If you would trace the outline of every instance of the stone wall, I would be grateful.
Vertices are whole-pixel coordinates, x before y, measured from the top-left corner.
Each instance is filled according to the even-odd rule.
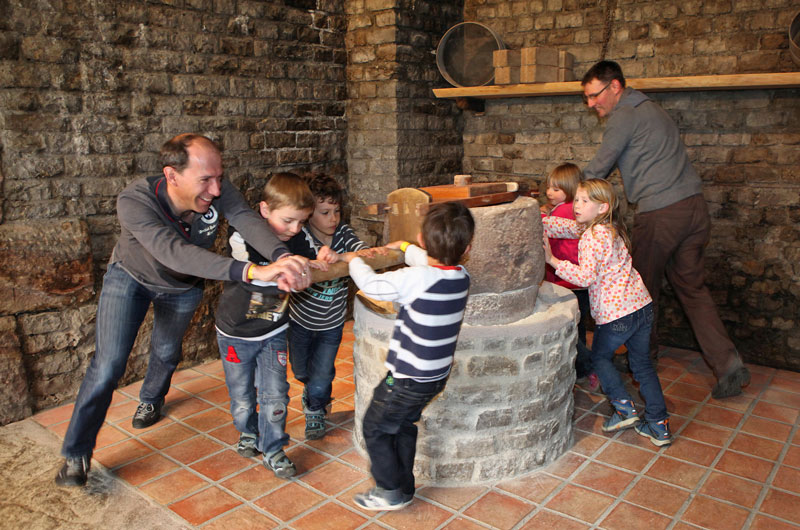
[[[732,338],[747,361],[800,370],[800,290],[800,231],[796,206],[800,196],[800,88],[774,90],[700,91],[650,94],[677,122],[694,164],[702,177],[713,220],[712,239],[707,251],[707,281]],[[604,35],[608,35],[606,58],[620,62],[628,78],[714,74],[798,71],[788,52],[788,27],[798,8],[795,2],[783,0],[768,3],[745,1],[693,1],[676,3],[636,1],[589,3],[564,0],[544,1],[465,0],[464,18],[490,25],[511,48],[538,45],[555,46],[575,54],[578,79],[602,54]],[[487,180],[519,180],[537,188],[551,168],[567,160],[582,166],[592,158],[602,138],[603,124],[574,96],[487,100],[486,113],[465,112],[463,171]],[[674,296],[667,288],[661,302],[660,342],[695,349],[693,335]],[[609,14],[604,11],[606,5],[617,5]],[[607,13],[610,24],[604,33]]]
[[[4,394],[0,395],[0,424],[74,397],[94,348],[94,315],[103,272],[118,232],[114,197],[132,179],[160,172],[156,152],[167,138],[187,130],[206,134],[222,144],[226,175],[254,201],[271,170],[292,170],[302,174],[325,172],[346,182],[345,47],[346,20],[343,0],[226,1],[220,0],[44,1],[6,0],[0,3],[0,318],[0,361],[3,365]],[[213,331],[213,308],[218,285],[212,285],[184,343],[185,363],[218,356]],[[142,377],[147,358],[149,321],[136,345],[124,382]]]
[[[461,115],[450,101],[436,100],[430,91],[440,81],[433,54],[439,39],[449,26],[460,21],[462,0],[356,0],[346,2],[348,18],[347,48],[348,56],[348,166],[351,197],[355,214],[351,224],[363,232],[372,231],[375,242],[382,237],[382,223],[376,219],[361,216],[358,212],[363,205],[385,201],[388,193],[400,187],[414,187],[452,182],[452,176],[460,171],[462,154],[460,124]]]

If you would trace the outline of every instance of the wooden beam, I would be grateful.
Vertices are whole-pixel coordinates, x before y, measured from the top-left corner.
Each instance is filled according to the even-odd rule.
[[[800,87],[800,72],[786,72],[782,73],[736,74],[628,79],[627,85],[645,92],[756,89],[791,88]],[[540,96],[573,95],[583,94],[580,82],[541,83],[491,86],[433,89],[434,95],[438,98],[472,97],[489,99]]]
[[[379,255],[369,258],[363,258],[366,263],[370,265],[373,269],[377,270],[405,263],[404,253],[401,250],[389,249],[387,255]],[[349,267],[347,263],[343,262],[338,262],[329,266],[329,271],[323,271],[316,269],[311,269],[312,282],[315,283],[347,276],[349,275]]]

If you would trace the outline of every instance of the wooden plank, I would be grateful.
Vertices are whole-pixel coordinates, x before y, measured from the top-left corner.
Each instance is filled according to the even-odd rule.
[[[780,73],[738,74],[627,79],[627,85],[645,92],[709,90],[756,89],[791,88],[800,87],[800,72],[784,72]],[[582,95],[582,88],[579,81],[568,82],[521,84],[512,85],[433,89],[434,95],[438,98],[448,98],[471,97],[488,99],[539,96],[570,95]]]
[[[402,240],[415,241],[421,227],[422,218],[418,214],[417,206],[431,202],[431,196],[423,190],[412,188],[401,188],[388,194],[387,201],[389,206],[388,217],[389,228],[388,233],[388,241]]]
[[[520,194],[515,191],[498,193],[467,198],[438,201],[426,204],[417,204],[417,209],[418,216],[421,220],[427,212],[431,205],[440,202],[459,202],[470,208],[486,206],[514,201]]]
[[[405,263],[404,253],[400,250],[388,249],[386,255],[378,255],[368,258],[363,258],[366,263],[370,265],[373,269],[378,270]],[[347,276],[349,275],[349,265],[344,262],[338,262],[330,265],[328,271],[323,271],[316,269],[311,269],[312,282],[315,283]],[[415,242],[415,239],[410,242]]]
[[[493,182],[489,183],[479,183],[464,185],[442,185],[418,188],[430,195],[433,201],[440,201],[454,199],[458,199],[508,191],[505,182]]]

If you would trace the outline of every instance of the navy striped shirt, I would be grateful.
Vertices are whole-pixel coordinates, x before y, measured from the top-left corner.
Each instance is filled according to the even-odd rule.
[[[311,331],[322,331],[332,329],[343,324],[346,312],[348,283],[348,278],[344,277],[313,284],[303,291],[291,294],[289,308],[289,314],[292,321]],[[368,247],[347,224],[341,222],[332,236],[331,248],[335,253],[352,252]],[[315,237],[306,226],[286,244],[293,253],[312,259],[316,259],[317,254],[324,244]]]
[[[440,267],[427,265],[427,252],[411,244],[404,254],[409,267],[377,275],[363,260],[356,258],[350,262],[350,275],[366,296],[379,300],[400,302],[401,308],[395,322],[385,365],[396,378],[410,378],[422,382],[436,381],[448,376],[452,363],[467,301],[470,278],[464,266]]]

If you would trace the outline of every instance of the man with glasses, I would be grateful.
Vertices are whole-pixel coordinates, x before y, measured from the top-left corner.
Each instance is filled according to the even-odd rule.
[[[750,375],[728,335],[709,291],[704,284],[704,247],[708,244],[711,224],[707,205],[702,194],[701,181],[690,161],[676,124],[661,107],[641,92],[627,86],[620,65],[612,61],[599,61],[588,70],[581,81],[584,102],[602,118],[608,117],[601,145],[594,157],[584,169],[585,178],[607,178],[615,166],[619,168],[628,200],[637,205],[632,233],[633,245],[633,263],[650,293],[657,312],[660,289],[665,273],[681,303],[701,348],[703,357],[714,373],[717,383],[712,390],[712,396],[717,399],[739,395],[742,387],[749,383]],[[657,326],[653,323],[651,339],[651,352],[657,353]]]

